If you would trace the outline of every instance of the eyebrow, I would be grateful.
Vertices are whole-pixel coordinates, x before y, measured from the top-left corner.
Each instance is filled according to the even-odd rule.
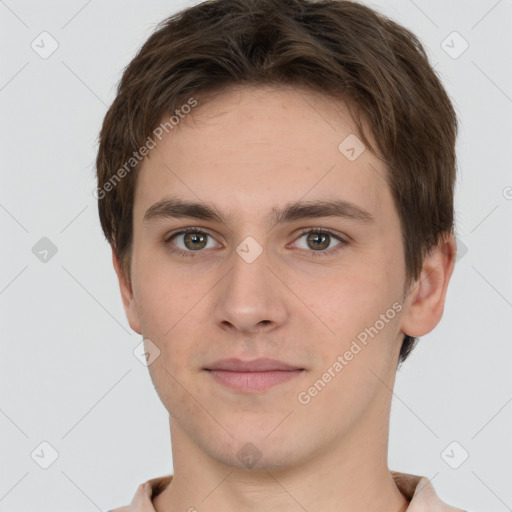
[[[289,223],[294,221],[325,217],[339,217],[358,222],[362,224],[369,225],[375,222],[373,215],[359,206],[351,202],[343,200],[318,200],[316,201],[303,201],[287,203],[283,208],[273,207],[266,220],[271,225]],[[172,198],[165,198],[149,207],[142,218],[144,223],[154,219],[179,218],[190,218],[221,223],[226,223],[232,216],[225,215],[214,205],[209,203],[188,201],[176,197]]]

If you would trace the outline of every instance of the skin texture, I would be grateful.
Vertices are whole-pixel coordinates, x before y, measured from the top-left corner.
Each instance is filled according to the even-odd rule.
[[[387,451],[391,397],[400,347],[405,333],[422,337],[437,325],[443,313],[446,291],[455,264],[455,241],[451,234],[426,258],[421,276],[404,299],[405,265],[399,220],[385,180],[386,166],[368,150],[351,162],[337,149],[341,141],[357,131],[345,105],[318,94],[295,88],[233,88],[198,106],[149,153],[138,176],[133,215],[134,222],[131,281],[125,278],[115,251],[112,255],[130,328],[158,346],[161,355],[148,367],[153,383],[169,415],[175,479],[153,502],[157,512],[180,510],[225,511],[401,511],[408,503],[396,487],[387,468]],[[231,357],[249,360],[261,357],[274,358],[306,369],[298,377],[262,392],[244,393],[219,385],[204,368],[216,360]],[[270,226],[265,217],[273,209],[295,201],[348,200],[371,213],[376,221],[370,225],[339,217],[305,219]],[[170,196],[214,204],[227,218],[226,223],[184,218],[142,220],[148,207]],[[402,310],[393,317],[306,405],[299,402],[297,394],[308,390],[345,353],[358,334],[374,324],[396,302]],[[235,249],[250,235],[261,247],[262,253],[250,264]],[[341,246],[334,236],[318,249],[315,234],[301,234],[304,229],[317,227],[332,230],[347,242]],[[164,240],[183,227],[195,227],[210,236],[202,244],[179,235],[165,244]],[[236,455],[249,442],[260,459],[250,468]],[[193,253],[189,258],[170,252],[172,248]]]

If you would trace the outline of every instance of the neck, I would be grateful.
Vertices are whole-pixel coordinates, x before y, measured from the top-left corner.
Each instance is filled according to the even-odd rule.
[[[254,512],[265,512],[269,510],[279,510],[283,512],[294,512],[300,510],[321,510],[325,512],[404,512],[407,508],[408,502],[395,485],[387,465],[387,449],[389,422],[389,414],[384,426],[378,431],[374,426],[382,423],[382,410],[366,416],[364,423],[356,425],[340,439],[328,445],[323,452],[318,452],[302,460],[299,464],[246,468],[224,463],[206,453],[177,423],[170,419],[174,473],[171,484],[152,501],[156,512],[173,512],[179,510],[209,512],[219,511],[232,512],[243,510]]]

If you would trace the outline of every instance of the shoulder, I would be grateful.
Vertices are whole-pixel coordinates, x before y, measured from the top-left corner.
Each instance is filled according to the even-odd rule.
[[[168,486],[172,479],[172,475],[163,476],[151,479],[139,485],[131,502],[129,505],[109,510],[108,512],[154,512],[154,508],[152,504],[152,498],[156,497],[159,494]]]
[[[426,510],[434,512],[467,512],[462,509],[451,506],[440,499],[430,481],[424,476],[415,475],[391,471],[391,474],[399,490],[411,502],[406,512],[420,512]]]
[[[151,492],[148,485],[148,482],[144,482],[138,486],[131,502],[129,505],[123,506],[116,508],[108,510],[107,512],[137,512],[144,511],[148,508],[144,506],[144,502],[147,501],[151,504]]]

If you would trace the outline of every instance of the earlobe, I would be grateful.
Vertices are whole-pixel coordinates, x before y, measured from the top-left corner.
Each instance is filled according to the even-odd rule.
[[[125,275],[121,262],[114,248],[112,246],[112,261],[118,279],[121,296],[125,313],[131,328],[138,334],[142,334],[136,302],[134,298],[132,287],[129,277]]]
[[[421,274],[417,281],[412,285],[407,297],[401,321],[401,329],[403,333],[413,337],[422,336],[432,331],[439,322],[443,314],[448,285],[454,269],[456,252],[456,243],[452,233],[446,235],[436,247],[432,249],[431,253],[425,257]]]

